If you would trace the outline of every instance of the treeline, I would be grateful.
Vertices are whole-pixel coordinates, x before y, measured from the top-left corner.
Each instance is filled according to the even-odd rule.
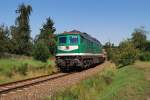
[[[15,25],[10,26],[10,27],[3,25],[0,26],[0,57],[3,57],[5,53],[9,53],[13,54],[22,55],[33,56],[35,59],[43,61],[46,61],[49,56],[55,54],[55,47],[56,43],[55,36],[54,32],[56,31],[53,20],[49,17],[47,18],[45,23],[43,24],[39,34],[34,38],[36,39],[31,38],[31,28],[29,23],[30,21],[30,16],[32,12],[32,7],[29,5],[21,4],[21,6],[20,4],[15,12],[18,15],[15,20]]]
[[[107,52],[108,60],[110,60],[115,63],[118,67],[121,67],[132,64],[137,60],[146,61],[150,61],[150,42],[147,38],[147,34],[150,32],[144,30],[144,27],[140,27],[140,28],[135,29],[133,33],[132,34],[131,38],[128,39],[123,41],[118,45],[120,46],[114,46],[112,43],[108,42],[104,46]]]

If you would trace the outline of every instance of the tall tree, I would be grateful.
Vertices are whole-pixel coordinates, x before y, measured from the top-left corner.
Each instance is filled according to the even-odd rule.
[[[46,24],[45,22],[40,30],[40,34],[36,36],[35,42],[38,41],[42,40],[43,41],[45,42],[48,47],[51,54],[53,55],[55,52],[55,48],[56,42],[54,33],[56,30],[54,26],[54,22],[53,21],[49,16],[46,20]]]
[[[32,7],[29,5],[22,4],[20,5],[19,6],[16,11],[17,14],[19,14],[17,18],[16,19],[16,26],[12,27],[12,33],[13,31],[12,35],[14,40],[15,48],[15,53],[20,54],[22,54],[29,55],[31,50],[31,42],[30,31],[31,33],[30,29],[29,20],[29,16],[30,16],[32,11]]]
[[[0,28],[0,57],[4,52],[8,52],[9,48],[9,42],[10,44],[9,39],[10,41],[9,35],[9,31],[8,27],[6,27],[3,25],[1,25]]]
[[[10,40],[12,45],[13,45],[11,48],[11,53],[18,53],[16,52],[20,49],[18,49],[18,44],[19,46],[17,39],[18,41],[19,36],[18,35],[18,30],[17,26],[13,25],[11,26],[10,26],[11,40]]]
[[[145,49],[145,45],[147,41],[147,36],[146,38],[147,31],[144,30],[144,27],[139,28],[135,29],[135,30],[132,34],[132,38],[131,39],[135,47],[136,48],[142,50],[143,50]]]

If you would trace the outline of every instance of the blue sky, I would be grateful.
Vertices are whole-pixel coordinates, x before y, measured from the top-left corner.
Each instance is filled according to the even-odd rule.
[[[18,5],[24,2],[25,4],[29,4],[32,6],[33,10],[32,14],[30,18],[31,30],[32,30],[31,35],[33,37],[39,33],[39,30],[47,17],[49,17],[49,16],[54,20],[56,29],[57,29],[56,33],[58,33],[75,29],[79,30],[83,32],[86,32],[95,37],[104,44],[105,42],[109,41],[114,43],[117,44],[121,41],[131,37],[131,33],[133,32],[134,28],[137,28],[141,26],[145,26],[145,29],[149,31],[150,29],[150,0],[1,0],[0,5],[0,24],[5,24],[9,26],[14,24],[15,19],[17,15],[16,13],[15,15],[15,10],[17,9]],[[147,39],[150,39],[150,35],[149,38]]]

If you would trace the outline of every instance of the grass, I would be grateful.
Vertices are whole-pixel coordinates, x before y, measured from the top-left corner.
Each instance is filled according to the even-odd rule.
[[[52,97],[46,97],[45,99],[64,100],[146,100],[150,95],[150,80],[148,80],[150,76],[150,62],[138,62],[133,65],[128,66],[118,69],[112,68],[114,67],[104,69],[104,70],[101,74],[101,72],[96,75],[91,77],[88,79],[81,81],[82,82],[78,84],[73,86],[70,88],[65,89],[57,93]]]
[[[5,59],[7,58],[0,59],[0,83],[4,83],[20,80],[29,78],[38,76],[42,75],[49,74],[53,73],[56,69],[53,67],[55,66],[54,61],[52,61],[48,60],[48,61],[44,63],[45,62],[38,61],[31,58],[27,58],[27,57],[25,58],[9,58]]]

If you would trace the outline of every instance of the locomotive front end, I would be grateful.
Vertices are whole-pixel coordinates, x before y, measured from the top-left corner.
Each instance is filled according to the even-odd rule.
[[[57,45],[56,58],[56,62],[57,66],[61,69],[67,69],[67,68],[69,69],[74,67],[75,66],[81,66],[82,62],[81,64],[80,58],[81,57],[77,56],[79,52],[79,49],[80,39],[79,35],[74,33],[73,35],[73,33],[69,34],[65,33],[67,34],[61,34],[57,36]]]

